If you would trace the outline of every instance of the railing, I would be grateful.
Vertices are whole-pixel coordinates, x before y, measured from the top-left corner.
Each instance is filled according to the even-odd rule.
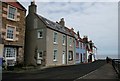
[[[119,80],[120,78],[120,59],[111,59],[112,65],[118,75]]]

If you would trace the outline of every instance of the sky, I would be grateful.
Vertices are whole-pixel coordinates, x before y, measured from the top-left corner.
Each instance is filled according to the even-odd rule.
[[[74,28],[75,32],[79,31],[80,32],[80,36],[82,37],[85,35],[87,35],[90,41],[91,40],[92,40],[98,49],[97,58],[106,58],[106,56],[108,56],[112,58],[117,58],[118,56],[118,4],[117,0],[106,0],[106,2],[103,0],[82,0],[81,1],[75,0],[54,0],[35,0],[37,7],[37,13],[42,16],[50,20],[55,22],[61,20],[59,19],[64,18],[65,20],[65,25],[70,28]],[[29,3],[33,0],[18,0],[28,11],[28,6],[31,4]],[[27,13],[28,15],[28,12]]]

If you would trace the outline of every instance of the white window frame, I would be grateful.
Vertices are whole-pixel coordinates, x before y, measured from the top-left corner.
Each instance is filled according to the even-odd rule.
[[[73,51],[69,51],[68,55],[69,53],[68,57],[68,60],[71,61],[73,60]]]
[[[37,54],[37,59],[43,59],[43,51],[38,51]],[[41,56],[40,58],[40,53],[42,53]]]
[[[58,33],[57,32],[53,32],[53,42],[54,44],[58,44]],[[55,35],[56,33],[56,37]],[[56,38],[56,42],[55,40]]]
[[[41,29],[37,31],[37,38],[43,38],[43,33],[43,29]],[[42,36],[40,36],[40,32],[42,32],[42,35],[41,33]]]
[[[5,57],[8,58],[15,58],[16,56],[16,48],[10,47],[5,47]],[[14,51],[14,56],[10,56],[10,57],[7,55],[8,51],[8,49],[10,49],[9,52]]]
[[[63,34],[62,43],[64,46],[66,41],[66,36],[64,35]]]
[[[11,25],[7,25],[6,28],[6,40],[13,41],[15,41],[16,33],[16,27]],[[8,28],[11,28],[9,27],[13,28],[13,39],[9,38],[8,37]]]
[[[57,61],[57,57],[58,51],[59,50],[55,49],[53,51],[53,61]],[[56,50],[56,55],[55,53]]]
[[[15,65],[16,57],[17,49],[13,47],[5,47],[5,55],[4,55],[6,60],[6,64],[8,64],[8,61],[11,61],[9,60],[14,61],[9,65],[7,66],[14,66]],[[9,48],[14,49],[14,54],[15,52],[14,56],[10,57],[7,56],[7,49]]]
[[[8,19],[15,21],[17,17],[17,12],[17,8],[10,5],[8,5],[7,18]],[[16,10],[14,15],[14,19],[9,17],[9,11],[10,7],[15,8]]]

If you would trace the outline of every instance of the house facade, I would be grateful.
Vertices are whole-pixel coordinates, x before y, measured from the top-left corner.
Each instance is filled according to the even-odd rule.
[[[91,39],[89,42],[88,40],[87,49],[87,56],[88,62],[92,62],[96,60],[96,57],[95,57],[97,53],[97,48],[95,47],[93,42],[92,41]]]
[[[75,62],[77,64],[82,63],[86,63],[86,52],[87,54],[86,49],[86,44],[82,41],[84,40],[80,37],[79,30],[76,35],[75,33],[76,40],[75,45],[76,45],[75,48],[76,48],[76,52],[75,57],[76,57]]]
[[[28,14],[26,18],[26,25],[25,42],[25,65],[28,66],[30,65],[35,66],[56,66],[70,64],[74,64],[74,37],[71,32],[66,26],[65,28],[65,22],[63,17],[59,22],[54,22],[49,20],[44,17],[41,16],[37,14],[37,6],[34,1],[33,1],[29,7],[29,11]]]
[[[1,31],[1,35],[2,45],[4,45],[3,50],[3,58],[5,59],[7,66],[13,66],[21,64],[23,64],[24,60],[24,46],[25,30],[25,18],[26,10],[20,3],[15,0],[12,0],[12,2],[6,2],[2,1],[2,9],[1,7],[2,12],[1,17],[2,15],[2,24],[0,29]]]
[[[73,28],[70,29],[68,28],[67,27],[65,32],[67,32],[67,40],[66,38],[67,44],[67,48],[66,46],[67,54],[66,52],[67,56],[67,65],[71,65],[75,64],[75,39],[74,35],[75,33]]]
[[[1,33],[2,23],[2,2],[0,0],[0,66],[2,66],[2,62],[3,50],[3,46],[1,37]]]

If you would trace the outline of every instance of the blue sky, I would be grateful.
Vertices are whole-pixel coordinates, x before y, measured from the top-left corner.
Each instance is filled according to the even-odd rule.
[[[70,28],[72,28],[73,27],[75,31],[78,31],[79,29],[81,37],[84,37],[82,36],[87,35],[90,40],[93,40],[98,49],[98,57],[101,56],[110,56],[114,57],[112,58],[117,57],[118,53],[118,4],[116,0],[113,3],[113,0],[108,1],[104,2],[105,1],[100,1],[96,2],[96,0],[92,0],[92,2],[91,2],[88,0],[85,2],[86,1],[76,2],[79,0],[75,0],[74,2],[71,0],[58,0],[56,3],[55,0],[49,1],[50,0],[39,1],[41,0],[36,0],[37,9],[37,13],[53,21],[58,21],[62,18],[65,18],[66,26]],[[29,5],[30,5],[30,1],[33,1],[31,0],[27,0],[25,3],[23,0],[19,0],[27,10]]]

